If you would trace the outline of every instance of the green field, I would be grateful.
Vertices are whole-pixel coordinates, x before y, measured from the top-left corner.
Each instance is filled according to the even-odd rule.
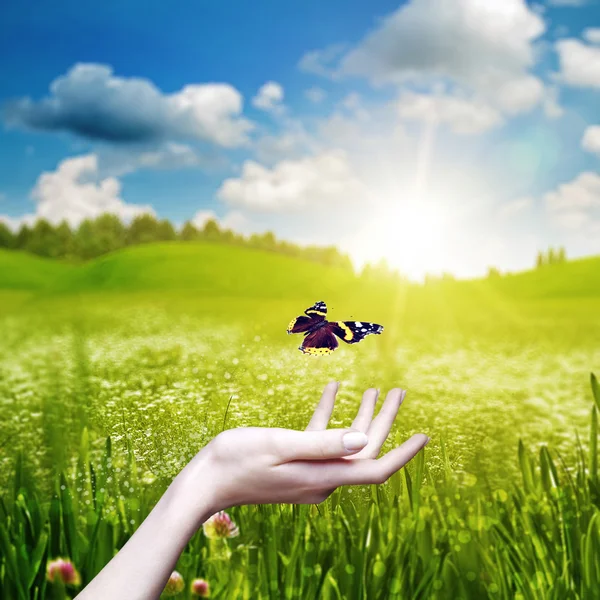
[[[343,489],[319,507],[243,507],[230,511],[241,529],[227,560],[214,553],[199,533],[177,566],[187,581],[197,575],[210,579],[214,598],[595,598],[600,596],[600,511],[594,429],[590,435],[590,372],[600,367],[600,257],[580,260],[514,275],[469,281],[439,280],[421,286],[382,277],[358,277],[350,272],[268,252],[217,244],[176,242],[135,247],[75,266],[16,252],[0,252],[0,525],[0,598],[61,598],[65,592],[43,582],[46,559],[68,555],[78,564],[85,584],[125,541],[169,481],[205,443],[225,426],[304,427],[326,382],[342,382],[333,422],[336,427],[350,423],[364,388],[405,387],[409,392],[385,451],[418,431],[432,436],[423,460],[379,488]],[[316,300],[326,300],[332,318],[379,321],[385,332],[323,358],[308,357],[297,350],[301,337],[285,335],[286,324]]]

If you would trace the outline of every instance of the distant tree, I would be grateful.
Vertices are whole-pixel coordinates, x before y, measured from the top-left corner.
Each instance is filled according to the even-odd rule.
[[[97,257],[101,254],[101,247],[98,240],[95,236],[94,225],[92,219],[84,219],[79,225],[73,237],[73,249],[75,256],[85,260]]]
[[[549,265],[555,264],[557,255],[554,249],[555,248],[550,247],[548,251],[547,257],[547,261]]]
[[[259,248],[265,250],[275,250],[277,243],[276,238],[272,232],[269,231],[262,234],[252,234],[250,238],[249,242],[252,247]]]
[[[557,256],[557,262],[562,263],[566,262],[566,249],[562,246],[558,249]]]
[[[120,249],[126,245],[127,237],[127,229],[117,215],[108,213],[99,216],[93,222],[94,237],[97,239],[98,251],[102,254]]]
[[[66,220],[64,220],[55,228],[57,245],[57,252],[56,256],[62,258],[72,257],[74,253],[74,235],[72,230]]]
[[[189,241],[198,240],[200,237],[200,232],[189,220],[185,222],[179,235],[180,239],[184,241]]]
[[[157,231],[157,240],[164,241],[171,241],[177,239],[177,234],[171,222],[166,219],[162,219],[158,224]]]
[[[395,273],[390,267],[386,259],[381,259],[375,264],[370,263],[366,263],[361,272],[361,277],[368,279],[386,279],[394,277]]]
[[[11,249],[15,247],[16,241],[16,236],[4,222],[0,221],[0,248]]]
[[[215,219],[208,219],[205,223],[201,232],[201,238],[211,241],[218,241],[221,236],[221,231],[217,222]]]
[[[22,224],[16,236],[15,241],[15,248],[25,250],[28,244],[29,240],[31,236],[31,229],[27,224]]]
[[[542,251],[538,251],[536,258],[536,268],[541,268],[545,263],[545,259],[544,254]]]
[[[221,241],[222,243],[233,244],[235,241],[235,234],[232,230],[228,229],[221,231]]]
[[[74,235],[73,244],[73,253],[77,256],[83,259],[91,259],[116,250],[125,246],[127,232],[126,228],[117,216],[113,214],[107,213],[99,216],[95,219],[87,219],[81,222],[77,230]]]
[[[153,215],[147,214],[143,214],[135,217],[131,223],[127,231],[127,244],[130,245],[148,243],[159,240],[159,223]]]
[[[62,246],[60,238],[57,231],[50,222],[45,219],[38,219],[31,230],[29,238],[24,249],[37,255],[52,258],[56,258],[61,256]]]
[[[487,277],[490,278],[496,278],[500,277],[500,271],[495,267],[488,267]]]

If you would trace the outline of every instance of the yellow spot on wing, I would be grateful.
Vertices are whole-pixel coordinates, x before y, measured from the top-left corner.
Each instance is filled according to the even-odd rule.
[[[306,354],[317,355],[322,355],[329,354],[333,352],[333,350],[329,348],[317,348],[311,347],[305,348],[301,346],[299,348],[302,352]]]
[[[297,318],[294,318],[289,324],[287,328],[287,332],[288,334],[292,333],[292,330],[297,320]]]
[[[307,309],[306,314],[316,314],[322,316],[326,316],[326,312],[316,310],[312,309],[313,310],[308,310]]]
[[[338,321],[337,324],[344,330],[345,334],[344,339],[346,340],[350,340],[353,338],[353,334],[352,330],[341,321]]]

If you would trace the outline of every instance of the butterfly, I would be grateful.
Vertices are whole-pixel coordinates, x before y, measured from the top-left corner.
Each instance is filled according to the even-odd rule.
[[[320,355],[332,353],[339,345],[336,336],[348,344],[356,343],[364,339],[367,334],[381,334],[383,326],[371,322],[349,321],[326,321],[327,309],[326,303],[320,300],[304,311],[306,316],[302,315],[297,317],[290,322],[287,329],[287,334],[298,333],[304,333],[305,337],[299,349],[305,354]]]

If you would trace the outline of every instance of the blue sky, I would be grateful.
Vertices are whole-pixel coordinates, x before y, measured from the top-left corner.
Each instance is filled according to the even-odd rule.
[[[0,134],[0,217],[14,227],[42,216],[56,222],[66,218],[73,225],[106,209],[128,219],[146,210],[180,223],[191,218],[200,224],[211,215],[243,233],[272,229],[278,236],[304,243],[337,243],[359,263],[383,257],[412,277],[442,270],[473,277],[493,264],[506,271],[528,267],[537,249],[562,244],[572,257],[600,252],[600,4],[591,1],[555,0],[546,4],[527,4],[521,0],[427,0],[360,2],[249,3],[181,1],[175,6],[162,2],[63,2],[57,5],[9,0],[0,6],[0,99],[3,127]]]

